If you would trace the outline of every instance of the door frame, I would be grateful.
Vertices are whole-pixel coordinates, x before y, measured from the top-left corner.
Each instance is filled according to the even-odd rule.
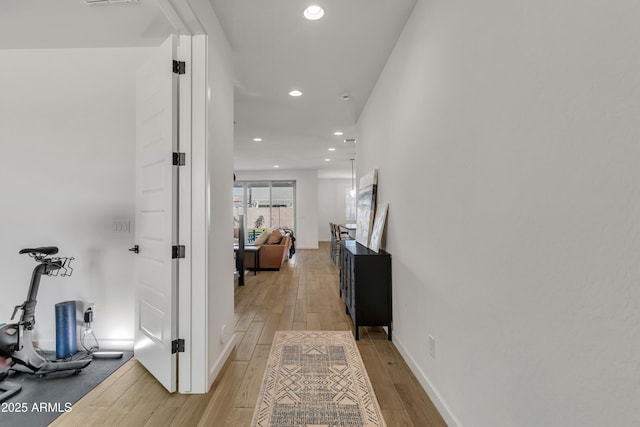
[[[184,339],[185,345],[184,352],[178,353],[178,366],[177,391],[181,393],[189,393],[192,388],[192,360],[194,353],[191,325],[192,273],[192,260],[193,254],[191,229],[192,219],[192,136],[191,122],[192,106],[192,78],[193,74],[192,41],[191,35],[180,35],[179,40],[176,60],[185,62],[185,74],[179,75],[178,116],[178,151],[185,154],[185,165],[178,167],[178,240],[177,244],[185,246],[185,259],[178,259],[177,316],[177,338]]]
[[[205,197],[207,186],[206,126],[207,114],[205,90],[207,82],[206,54],[207,36],[203,35],[180,36],[183,50],[178,49],[182,59],[187,57],[185,79],[181,81],[179,101],[180,121],[180,151],[185,153],[186,165],[180,167],[180,210],[179,223],[181,244],[185,246],[186,258],[180,260],[178,295],[178,336],[186,341],[184,352],[178,354],[178,392],[186,394],[195,393],[206,393],[208,389],[208,348],[207,283],[208,250],[206,214],[209,200]],[[183,44],[182,39],[188,39],[188,43]]]
[[[210,18],[195,15],[194,9],[213,9],[207,0],[154,0],[171,25],[175,34],[185,35],[191,39],[190,60],[186,65],[187,83],[180,86],[180,94],[189,94],[189,99],[180,97],[180,108],[189,110],[189,123],[180,122],[180,130],[189,129],[189,135],[180,141],[180,150],[185,153],[186,165],[180,167],[181,194],[188,193],[191,199],[180,199],[182,212],[179,220],[182,232],[180,244],[185,246],[186,258],[180,260],[178,295],[178,336],[185,339],[185,352],[178,355],[178,392],[186,394],[207,393],[235,345],[237,337],[233,332],[233,324],[223,324],[219,333],[216,325],[211,325],[208,303],[211,296],[209,264],[212,251],[209,246],[211,207],[211,173],[209,169],[210,148],[208,144],[209,135],[209,107],[210,97],[208,60],[209,36],[200,20]],[[219,354],[210,349],[220,344],[224,347]],[[232,260],[232,253],[229,249],[229,267]],[[189,182],[188,190],[181,188]],[[190,215],[185,215],[187,205]],[[231,232],[228,239],[231,244]]]
[[[202,260],[206,260],[206,246],[200,237],[206,235],[197,214],[199,197],[192,197],[202,179],[197,159],[200,158],[197,147],[204,145],[204,137],[199,130],[206,124],[206,114],[200,111],[204,108],[197,104],[197,87],[204,87],[206,83],[206,50],[201,42],[194,42],[199,36],[191,36],[203,31],[186,1],[156,0],[156,4],[170,23],[179,39],[176,60],[185,62],[185,73],[179,76],[178,107],[178,151],[184,153],[185,164],[178,167],[178,241],[174,243],[185,246],[185,258],[178,260],[178,282],[175,302],[177,309],[177,338],[184,339],[184,351],[177,354],[177,392],[183,394],[204,393],[208,391],[206,383],[207,374],[206,363],[206,323],[202,321],[206,315],[205,307],[200,307],[199,301],[206,301],[206,277],[201,277],[206,268],[202,266]]]

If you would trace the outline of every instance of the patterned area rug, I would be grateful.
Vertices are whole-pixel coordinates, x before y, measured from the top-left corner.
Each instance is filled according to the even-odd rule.
[[[351,332],[347,331],[277,331],[274,340],[266,369],[261,391],[253,417],[252,427],[280,426],[293,427],[345,426],[374,427],[386,426],[373,390]]]

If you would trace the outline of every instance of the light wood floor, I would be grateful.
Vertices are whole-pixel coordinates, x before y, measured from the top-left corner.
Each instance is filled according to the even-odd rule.
[[[328,246],[323,244],[319,250],[301,250],[278,272],[265,271],[247,275],[245,287],[235,286],[235,330],[239,337],[239,342],[209,393],[205,395],[168,394],[136,360],[132,359],[73,406],[73,411],[60,416],[51,426],[229,426],[238,427],[250,425],[275,330],[352,330],[351,320],[346,314],[338,292],[338,270],[330,261]],[[442,427],[446,424],[411,372],[393,344],[387,341],[385,332],[380,328],[362,328],[358,346],[388,427]]]

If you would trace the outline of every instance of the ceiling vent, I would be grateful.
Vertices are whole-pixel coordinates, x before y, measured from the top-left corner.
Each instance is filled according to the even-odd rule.
[[[134,3],[138,3],[138,0],[83,0],[83,2],[87,5],[93,5],[112,4],[117,4]]]
[[[343,140],[344,143],[356,143],[356,139],[354,138],[348,138]]]

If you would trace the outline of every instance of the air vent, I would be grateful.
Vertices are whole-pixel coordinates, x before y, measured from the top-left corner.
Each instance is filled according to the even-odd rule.
[[[344,143],[356,143],[356,139],[354,138],[348,138],[343,140]]]

